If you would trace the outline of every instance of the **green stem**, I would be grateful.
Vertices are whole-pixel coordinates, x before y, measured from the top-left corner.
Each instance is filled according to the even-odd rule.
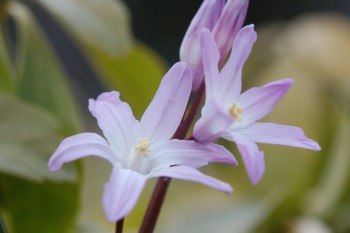
[[[171,180],[171,178],[165,177],[160,177],[157,182],[143,220],[139,233],[151,233],[153,232],[162,206],[165,198],[165,196]],[[194,100],[191,105],[188,112],[182,121],[180,125],[172,138],[179,139],[185,139],[189,129],[195,116],[201,101],[205,88],[204,82],[203,81],[196,95]]]

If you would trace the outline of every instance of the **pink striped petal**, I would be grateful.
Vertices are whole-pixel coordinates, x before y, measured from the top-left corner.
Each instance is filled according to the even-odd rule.
[[[234,165],[238,164],[232,153],[228,151],[225,147],[212,143],[199,143],[194,141],[182,140],[173,140],[166,142],[159,146],[154,150],[152,150],[152,156],[150,156],[151,170],[157,170],[163,167],[169,167],[175,165],[185,165],[197,168],[204,166],[212,162],[219,162]]]
[[[223,105],[227,105],[237,100],[241,92],[242,80],[242,73],[243,67],[252,49],[253,45],[257,38],[257,34],[254,30],[254,25],[250,25],[243,28],[239,31],[232,47],[231,55],[230,55],[229,59],[223,68],[220,73],[220,79],[218,87],[216,91],[217,98]]]
[[[320,147],[318,143],[310,139],[305,136],[303,130],[297,127],[290,126],[271,123],[259,123],[257,122],[245,128],[241,129],[237,129],[236,132],[248,138],[253,141],[260,143],[275,144],[289,146],[297,147],[314,150],[319,151]]]
[[[237,133],[233,132],[229,132],[223,137],[228,140],[233,141],[235,142],[241,155],[247,171],[249,177],[252,183],[255,185],[260,181],[263,175],[265,170],[264,153],[263,151],[259,151],[259,149],[255,142],[254,142],[249,139],[244,137]]]
[[[212,177],[205,175],[196,169],[188,166],[175,166],[171,167],[165,168],[149,174],[149,177],[157,177],[161,176],[179,179],[200,183],[226,193],[230,195],[233,191],[233,188],[228,184]]]
[[[202,57],[204,72],[206,91],[206,100],[207,100],[214,97],[214,91],[218,82],[219,74],[218,65],[220,57],[220,54],[214,39],[211,33],[207,28],[201,30],[200,45],[201,45]]]
[[[110,180],[105,184],[102,202],[103,202],[103,206],[107,219],[111,222],[115,222],[123,218],[131,212],[137,201],[143,189],[147,179],[147,177],[134,171],[126,169],[122,169],[114,168],[110,177]]]
[[[190,70],[184,62],[178,62],[173,66],[163,78],[155,96],[142,117],[140,122],[142,131],[144,137],[152,141],[161,141],[170,139],[179,125],[185,111],[191,90],[192,77]]]
[[[89,109],[92,114],[97,120],[99,126],[102,130],[110,145],[120,156],[126,156],[131,148],[135,144],[138,122],[133,115],[130,107],[127,103],[123,102],[119,99],[119,92],[113,91],[101,94],[96,100],[90,99],[89,102]]]
[[[88,156],[95,156],[103,158],[109,161],[113,166],[117,163],[122,163],[122,159],[111,149],[105,139],[97,134],[93,133],[82,133],[67,138],[63,140],[51,157],[48,164],[50,171],[56,171],[60,169],[64,163],[66,163]]]
[[[283,97],[290,88],[293,82],[293,79],[285,79],[272,82],[263,86],[255,88],[251,88],[242,94],[237,101],[238,104],[243,107],[243,111],[241,115],[241,122],[239,122],[240,127],[246,126],[260,119],[266,115],[271,112],[274,107]]]

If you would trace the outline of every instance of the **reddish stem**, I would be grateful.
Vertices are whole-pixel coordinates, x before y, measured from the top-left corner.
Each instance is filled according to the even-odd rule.
[[[192,103],[188,112],[179,126],[173,137],[173,138],[178,139],[185,139],[186,135],[195,116],[198,108],[201,102],[202,97],[205,89],[205,85],[203,81],[198,90],[194,100]]]
[[[145,215],[139,232],[142,233],[151,233],[153,232],[160,212],[162,204],[163,204],[167,190],[171,180],[171,178],[165,177],[160,177],[158,180],[156,185],[151,199],[147,210]]]
[[[154,190],[149,204],[142,223],[139,233],[153,233],[158,218],[160,213],[161,208],[165,198],[165,196],[171,180],[171,178],[165,177],[160,177],[158,180]],[[194,100],[191,105],[188,112],[183,119],[177,130],[172,138],[179,139],[185,139],[187,133],[196,114],[198,108],[200,104],[205,88],[204,82],[203,82],[198,90]]]
[[[122,233],[123,231],[124,218],[122,219],[117,221],[116,224],[115,233]]]

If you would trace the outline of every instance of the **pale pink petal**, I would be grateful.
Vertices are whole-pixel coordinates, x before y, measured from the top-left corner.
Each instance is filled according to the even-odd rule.
[[[260,123],[256,122],[246,128],[238,129],[235,131],[248,138],[253,141],[260,143],[275,144],[290,146],[304,148],[314,150],[320,150],[318,143],[310,139],[305,136],[303,130],[297,127],[290,126],[271,123]]]
[[[107,219],[111,222],[115,222],[123,218],[130,213],[133,208],[137,202],[146,182],[147,177],[134,171],[126,169],[122,169],[114,168],[110,177],[110,180],[105,184],[102,202],[103,202],[103,206]]]
[[[255,142],[234,132],[229,132],[222,137],[226,138],[228,140],[233,141],[235,142],[241,155],[247,171],[249,177],[252,183],[255,185],[260,181],[263,175],[265,170],[264,153],[263,151],[259,151],[259,149]]]
[[[138,125],[138,121],[134,117],[131,110],[129,105],[127,103],[120,101],[118,92],[112,91],[113,92],[104,93],[99,96],[97,100],[89,99],[89,109],[92,114],[97,120],[99,126],[102,130],[110,145],[119,155],[125,157],[129,151],[135,143],[136,138],[136,133]]]
[[[218,64],[219,62],[220,54],[214,39],[211,33],[208,29],[205,28],[201,30],[200,44],[201,44],[202,57],[204,72],[206,91],[206,98],[207,100],[214,97],[214,92],[216,85],[217,82],[218,84],[219,72]]]
[[[122,163],[122,159],[111,149],[105,139],[97,134],[93,133],[82,133],[67,138],[63,140],[51,157],[48,164],[50,171],[56,171],[61,168],[63,164],[88,156],[97,156],[108,160],[111,164]]]
[[[164,168],[155,172],[150,173],[148,177],[157,177],[161,176],[179,179],[200,183],[231,195],[233,188],[228,184],[212,177],[205,175],[196,169],[192,167],[186,166],[174,166],[172,167]]]
[[[200,30],[203,28],[213,29],[215,24],[219,17],[224,6],[225,2],[224,0],[204,0],[201,6],[192,21],[185,35],[180,48],[180,60],[185,62],[191,67],[193,74],[193,84],[192,89],[195,90],[199,87],[203,78],[203,69],[201,57],[200,44],[199,40],[200,34]]]
[[[223,68],[220,73],[220,81],[218,86],[216,95],[219,101],[225,105],[229,104],[237,100],[241,92],[242,80],[242,72],[244,64],[248,57],[252,49],[253,45],[256,40],[257,35],[252,24],[243,28],[239,31],[232,47],[231,55],[230,55],[229,59]]]
[[[228,0],[225,5],[223,10],[213,30],[213,34],[218,46],[219,50],[221,54],[221,59],[220,63],[224,60],[230,50],[237,33],[241,28],[244,22],[248,6],[249,0]]]
[[[266,115],[273,110],[274,106],[279,102],[290,88],[293,82],[293,79],[282,79],[284,80],[279,80],[260,87],[250,89],[245,92],[241,95],[237,101],[239,105],[243,107],[243,111],[240,116],[241,120],[239,123],[240,127],[246,126],[260,119]]]
[[[144,137],[152,141],[168,140],[173,135],[180,123],[187,105],[191,89],[192,78],[190,70],[184,62],[178,62],[173,66],[163,78],[155,96],[145,112],[140,122],[142,131]]]
[[[169,167],[175,165],[185,165],[197,168],[201,167],[209,163],[214,162],[219,162],[234,165],[238,164],[232,153],[228,151],[225,147],[211,143],[201,143],[193,141],[185,140],[171,140],[160,145],[152,151],[152,156],[150,156],[151,169],[156,170],[163,167]]]
[[[223,108],[221,104],[217,103],[215,99],[212,99],[207,101],[202,109],[202,116],[195,124],[193,131],[193,137],[198,141],[203,142],[207,142],[211,141],[220,137],[220,133],[226,130],[229,126],[233,124],[234,120],[229,114],[227,109]]]

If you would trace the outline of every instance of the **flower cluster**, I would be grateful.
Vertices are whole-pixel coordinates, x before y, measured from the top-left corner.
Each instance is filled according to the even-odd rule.
[[[300,128],[277,124],[255,122],[270,112],[278,101],[283,97],[292,85],[292,79],[282,79],[257,88],[252,88],[241,94],[242,72],[243,66],[257,37],[252,24],[242,28],[249,0],[225,0],[205,0],[193,20],[184,38],[180,51],[181,61],[172,66],[161,82],[157,92],[140,121],[135,119],[128,104],[120,100],[118,92],[114,91],[101,94],[96,100],[90,99],[89,110],[96,119],[104,134],[104,138],[95,133],[84,133],[72,136],[63,140],[49,161],[50,171],[56,171],[65,163],[91,155],[98,156],[109,161],[113,167],[110,179],[105,185],[103,197],[103,205],[107,218],[111,221],[116,221],[125,217],[135,205],[148,178],[163,176],[197,182],[230,194],[232,190],[230,185],[214,178],[205,175],[196,169],[213,162],[218,162],[237,165],[236,159],[225,147],[215,144],[214,140],[220,137],[236,143],[245,164],[249,177],[254,184],[258,183],[264,172],[264,153],[258,149],[257,143],[278,144],[316,150],[320,149],[317,143],[306,137]],[[191,140],[172,139],[182,120],[192,91],[197,90],[201,82],[205,82],[206,99],[200,117],[194,125]],[[231,51],[230,55],[223,67],[223,62]]]

